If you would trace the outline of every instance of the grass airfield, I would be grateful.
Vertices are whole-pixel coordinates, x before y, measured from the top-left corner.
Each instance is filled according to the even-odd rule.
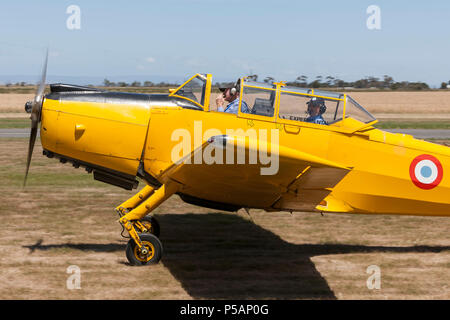
[[[450,219],[441,217],[385,216],[300,213],[268,213],[256,210],[229,213],[188,205],[174,195],[154,212],[161,225],[161,238],[164,248],[164,257],[158,265],[139,267],[130,266],[125,256],[126,239],[120,237],[121,229],[114,208],[130,196],[131,192],[96,181],[85,171],[42,156],[39,139],[36,144],[26,190],[22,188],[28,142],[25,138],[2,138],[0,144],[1,215],[5,224],[0,236],[0,299],[450,299],[450,241],[448,234]],[[81,289],[69,290],[66,283],[70,276],[66,270],[73,264],[81,269]],[[368,289],[367,280],[371,275],[366,270],[373,264],[381,269],[381,289]]]
[[[332,214],[265,212],[252,209],[249,216],[244,210],[232,213],[197,207],[185,203],[175,195],[154,211],[161,225],[161,238],[164,248],[164,257],[158,265],[135,267],[129,265],[125,255],[127,240],[120,236],[121,230],[114,208],[138,190],[128,191],[93,180],[92,174],[43,156],[39,138],[36,143],[26,189],[22,189],[28,144],[27,138],[0,138],[0,212],[4,226],[0,236],[0,299],[446,299],[450,299],[450,219],[442,217],[386,216]],[[450,91],[438,92],[356,92],[350,94],[380,119],[379,128],[397,128],[450,129]],[[29,128],[29,115],[23,113],[24,102],[33,98],[33,91],[24,93],[20,92],[0,93],[0,128]],[[77,265],[81,271],[81,289],[67,289],[68,266]],[[379,266],[381,273],[381,289],[368,289],[367,284],[369,277],[368,266]],[[433,139],[432,142],[450,145],[450,140]]]

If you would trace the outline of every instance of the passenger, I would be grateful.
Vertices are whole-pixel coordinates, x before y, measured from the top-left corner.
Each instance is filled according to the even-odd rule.
[[[310,116],[304,121],[317,124],[328,125],[326,121],[323,119],[322,114],[326,112],[325,100],[321,98],[314,97],[306,104],[308,105],[307,112]]]
[[[216,101],[217,110],[221,112],[233,113],[237,114],[239,105],[240,83],[240,78],[235,84],[230,87],[222,87],[218,89],[223,93],[217,96]],[[244,100],[242,102],[241,112],[245,113],[249,113],[249,109]],[[225,101],[229,103],[227,105],[224,109]]]

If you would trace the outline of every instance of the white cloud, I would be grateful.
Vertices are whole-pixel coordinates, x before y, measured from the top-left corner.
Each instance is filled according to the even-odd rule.
[[[147,57],[146,60],[146,61],[150,63],[154,63],[156,61],[155,58],[151,57]]]

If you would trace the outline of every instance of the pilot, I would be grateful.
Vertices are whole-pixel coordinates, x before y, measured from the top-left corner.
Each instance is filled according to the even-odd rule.
[[[239,103],[240,83],[240,78],[237,82],[230,87],[220,87],[219,89],[222,93],[217,96],[216,101],[217,110],[221,112],[233,113],[238,114]],[[244,102],[246,101],[242,101],[241,112],[245,113],[249,113],[248,105]],[[224,109],[225,102],[228,102],[227,106]]]
[[[323,119],[322,114],[326,112],[325,100],[322,98],[314,97],[309,101],[307,102],[308,108],[307,107],[307,112],[310,116],[304,121],[308,122],[318,124],[328,125],[326,121]]]

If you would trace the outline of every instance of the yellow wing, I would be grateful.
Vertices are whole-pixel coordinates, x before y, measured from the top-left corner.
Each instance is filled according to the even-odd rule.
[[[160,177],[164,182],[169,179],[175,180],[183,185],[181,193],[202,199],[252,208],[262,208],[269,210],[312,211],[329,194],[331,190],[351,169],[322,158],[297,150],[246,137],[221,135],[212,137],[189,154],[179,159]]]

